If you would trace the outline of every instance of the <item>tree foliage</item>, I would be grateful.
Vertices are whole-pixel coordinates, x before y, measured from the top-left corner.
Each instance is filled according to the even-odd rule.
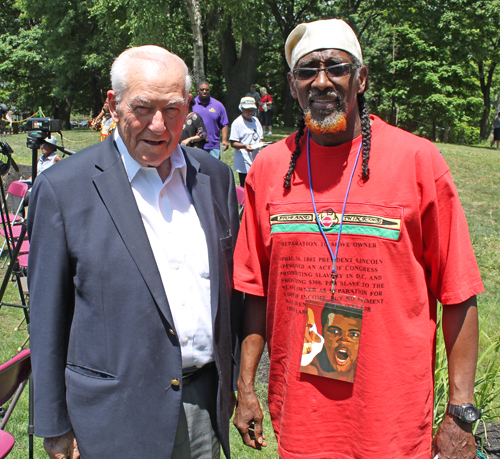
[[[387,121],[430,138],[453,142],[474,142],[489,135],[495,105],[500,103],[500,78],[498,70],[500,58],[500,0],[326,0],[207,0],[201,3],[197,0],[60,0],[49,7],[41,0],[6,0],[0,13],[0,94],[3,101],[22,110],[36,111],[39,105],[68,124],[71,110],[96,114],[100,109],[109,85],[109,70],[114,58],[128,46],[155,44],[165,47],[183,58],[194,73],[196,81],[205,78],[212,84],[212,95],[225,103],[231,120],[238,116],[238,100],[247,93],[251,83],[267,87],[276,104],[276,122],[292,125],[298,107],[290,95],[286,79],[288,70],[283,51],[286,36],[301,22],[334,17],[342,18],[351,25],[359,37],[370,76],[368,98],[370,109]]]

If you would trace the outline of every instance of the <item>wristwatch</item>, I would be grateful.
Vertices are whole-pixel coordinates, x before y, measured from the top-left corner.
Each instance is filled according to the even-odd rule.
[[[471,403],[466,404],[462,405],[455,405],[448,403],[446,412],[461,419],[464,422],[468,423],[472,423],[476,421],[481,418],[481,411]]]

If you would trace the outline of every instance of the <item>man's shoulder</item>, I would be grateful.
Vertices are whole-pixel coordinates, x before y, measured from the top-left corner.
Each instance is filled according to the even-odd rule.
[[[376,117],[370,116],[373,120],[372,127],[372,139],[371,143],[373,155],[381,167],[385,168],[389,164],[393,167],[398,167],[403,171],[408,171],[412,166],[420,180],[431,177],[437,179],[450,170],[441,152],[431,141],[399,128],[388,124]]]
[[[436,150],[436,148],[431,141],[400,128],[387,123],[375,115],[370,115],[370,119],[372,120],[372,136],[377,136],[379,135],[384,138],[390,137],[395,141],[407,145],[409,149],[415,146],[425,146]]]
[[[279,166],[285,163],[288,164],[290,160],[291,155],[295,148],[295,132],[287,137],[277,142],[265,147],[257,154],[252,167],[262,167],[267,170],[280,170]]]
[[[244,124],[242,115],[240,115],[233,121],[232,126],[239,126]]]
[[[114,162],[119,158],[119,154],[114,146],[114,140],[109,136],[105,141],[97,143],[78,152],[69,157],[58,162],[44,172],[45,176],[51,180],[61,180],[76,179],[90,173],[95,173],[96,167],[100,165],[105,168],[108,163],[110,164]]]
[[[211,176],[217,174],[221,174],[226,173],[231,170],[229,166],[224,163],[224,162],[213,157],[207,152],[204,150],[197,148],[183,146],[182,149],[190,162],[195,166],[197,162],[200,166],[200,172]],[[194,160],[194,165],[193,162],[193,158]]]
[[[218,100],[212,97],[210,99],[210,104],[215,107],[217,107],[218,110],[224,110],[225,112],[225,108],[223,104]]]

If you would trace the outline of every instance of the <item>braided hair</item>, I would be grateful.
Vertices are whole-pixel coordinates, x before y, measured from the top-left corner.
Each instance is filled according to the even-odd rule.
[[[362,166],[362,173],[361,178],[365,183],[369,178],[370,170],[368,164],[370,154],[371,144],[371,125],[369,117],[369,113],[365,98],[363,93],[357,95],[358,104],[361,121],[363,149],[362,155],[363,159]]]
[[[361,121],[363,148],[362,158],[363,157],[361,178],[365,183],[369,178],[370,171],[368,166],[371,144],[371,125],[369,117],[369,113],[365,98],[363,93],[357,95],[357,100]],[[297,121],[297,127],[298,129],[295,135],[295,149],[291,156],[291,158],[288,171],[284,178],[284,188],[290,189],[291,185],[291,181],[296,164],[296,162],[301,152],[300,145],[301,138],[304,134],[305,128],[305,122],[302,110]]]
[[[298,129],[295,135],[295,149],[291,156],[291,158],[288,171],[284,178],[284,188],[290,189],[291,185],[291,179],[296,165],[296,161],[301,153],[300,144],[300,140],[304,133],[305,129],[305,121],[304,116],[302,110],[297,121],[297,127]]]

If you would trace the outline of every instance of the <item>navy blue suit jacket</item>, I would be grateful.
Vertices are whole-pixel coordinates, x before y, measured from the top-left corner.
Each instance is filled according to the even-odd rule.
[[[173,446],[181,402],[182,385],[171,384],[172,379],[182,381],[181,352],[166,294],[123,162],[111,136],[105,141],[84,150],[50,168],[36,179],[29,208],[28,229],[30,237],[29,275],[31,318],[31,346],[34,381],[36,434],[43,437],[58,436],[73,428],[83,458],[170,458]],[[200,149],[183,148],[187,164],[187,185],[206,236],[209,258],[215,360],[218,374],[218,412],[217,429],[225,455],[229,457],[229,412],[230,394],[237,377],[241,297],[233,291],[232,272],[232,256],[238,229],[237,203],[232,170]]]

